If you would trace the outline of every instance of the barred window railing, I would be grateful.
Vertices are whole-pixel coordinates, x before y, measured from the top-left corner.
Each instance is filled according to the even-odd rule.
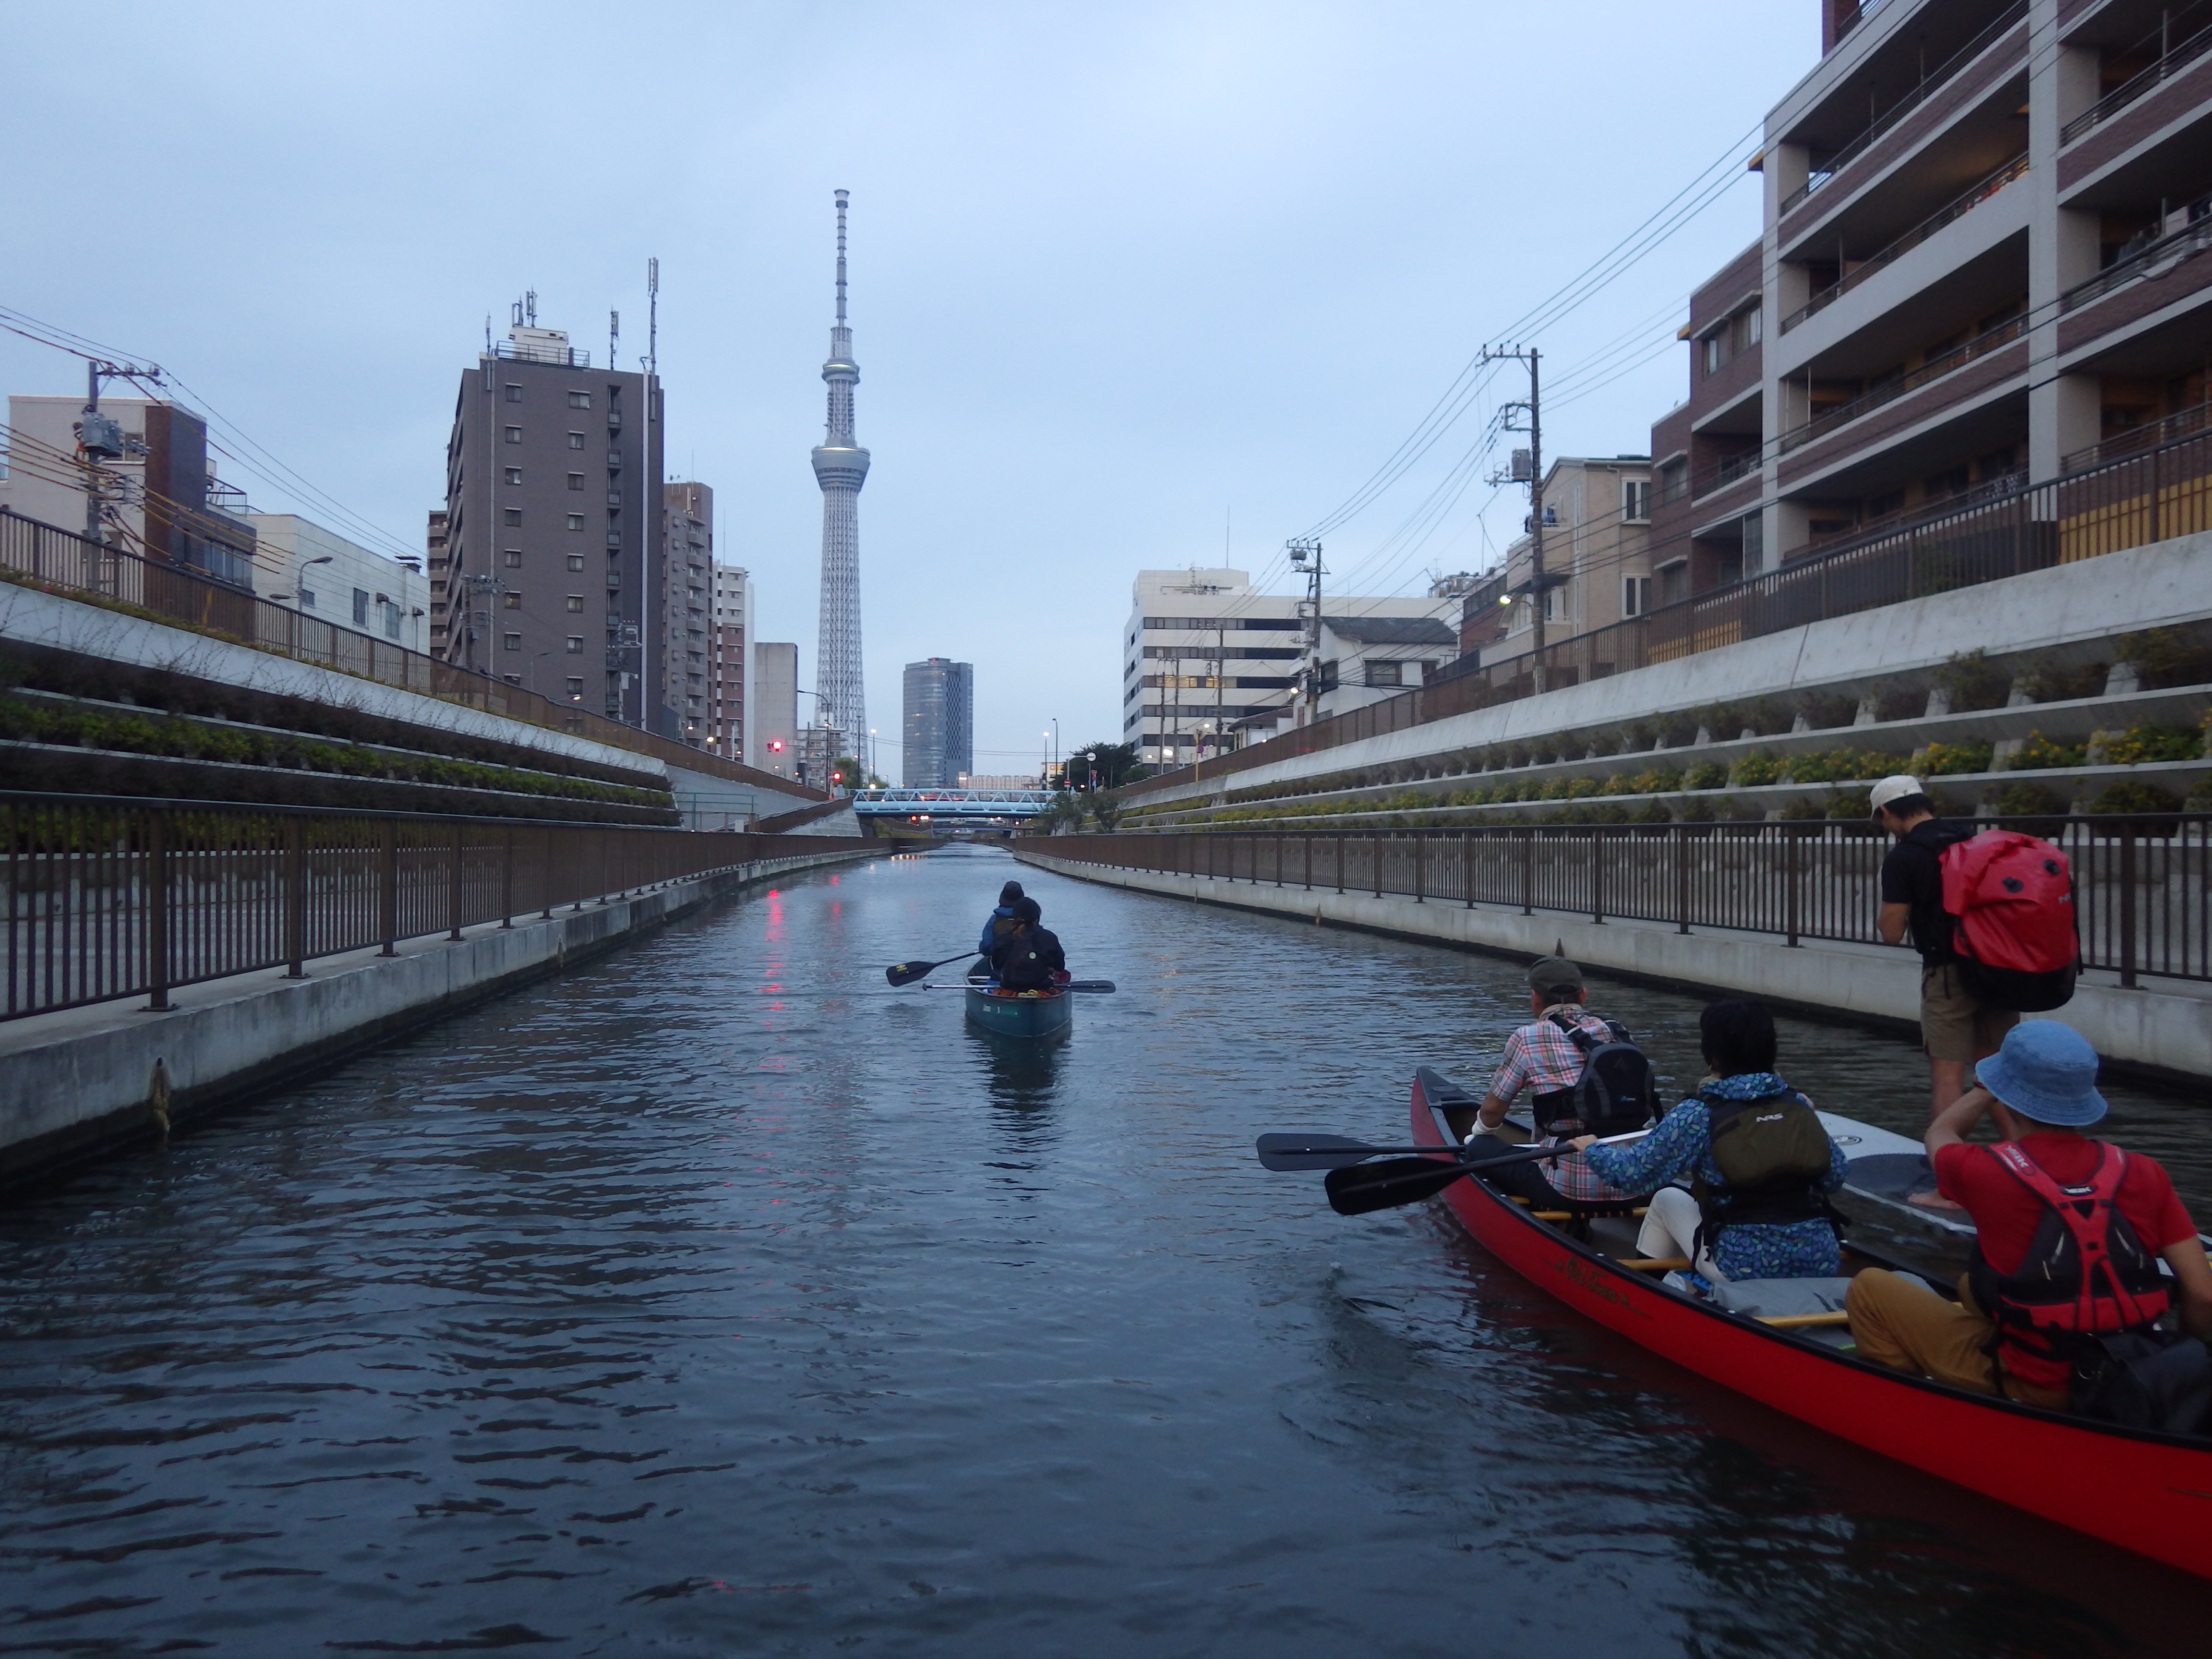
[[[2184,70],[2212,50],[2212,27],[2208,27],[2169,50],[2164,56],[2064,125],[2061,136],[2062,143],[2069,143],[2081,137]]]

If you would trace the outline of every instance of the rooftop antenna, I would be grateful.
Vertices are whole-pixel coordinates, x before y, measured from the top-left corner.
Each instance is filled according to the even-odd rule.
[[[537,326],[537,296],[533,289],[526,291],[525,301],[526,316],[528,325],[533,328]]]
[[[524,302],[519,299],[511,303],[511,327],[519,329],[524,325]]]
[[[836,325],[842,329],[847,325],[847,211],[849,192],[840,188],[835,191],[837,216]]]
[[[484,321],[484,350],[488,356],[493,353],[493,327],[491,313],[487,313]]]
[[[647,276],[649,303],[648,351],[646,361],[646,372],[649,376],[657,374],[657,299],[659,285],[659,264],[657,257],[648,258]]]
[[[619,338],[619,311],[615,309],[610,309],[610,344],[608,365],[611,371],[617,367],[617,351]]]

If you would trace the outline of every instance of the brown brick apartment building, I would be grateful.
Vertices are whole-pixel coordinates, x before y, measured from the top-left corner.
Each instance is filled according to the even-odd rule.
[[[1698,289],[1684,332],[1692,347],[1690,396],[1654,427],[1653,599],[1659,606],[1901,526],[1990,501],[2212,428],[2212,5],[2099,0],[1825,0],[1823,59],[1770,113],[1761,162],[1765,193],[1763,236]]]

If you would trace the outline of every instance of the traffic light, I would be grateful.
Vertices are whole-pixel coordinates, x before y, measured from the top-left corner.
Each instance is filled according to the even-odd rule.
[[[782,739],[771,739],[769,745],[770,751],[779,753],[784,750],[785,745]]]

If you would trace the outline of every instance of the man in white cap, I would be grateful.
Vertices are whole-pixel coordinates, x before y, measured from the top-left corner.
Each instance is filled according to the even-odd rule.
[[[1979,1002],[1966,988],[1953,942],[1953,919],[1943,908],[1941,856],[1946,848],[1974,835],[1972,826],[1938,818],[1935,803],[1917,778],[1899,774],[1880,780],[1869,793],[1874,820],[1898,838],[1881,865],[1878,935],[1887,945],[1902,943],[1908,933],[1923,962],[1919,1019],[1931,1080],[1929,1121],[1967,1091],[1972,1063],[1994,1054],[2020,1014]]]

